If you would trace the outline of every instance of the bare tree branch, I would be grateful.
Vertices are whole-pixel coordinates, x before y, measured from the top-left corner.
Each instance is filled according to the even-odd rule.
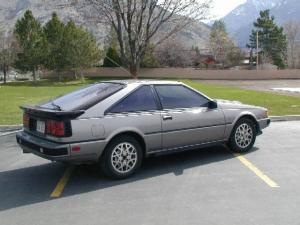
[[[190,24],[205,18],[209,9],[211,0],[126,0],[73,0],[73,5],[77,7],[85,6],[88,10],[92,10],[99,15],[99,22],[105,21],[106,24],[110,24],[115,31],[119,44],[120,53],[123,65],[128,66],[133,77],[137,77],[140,62],[144,55],[150,40],[155,45],[160,44],[174,34],[183,29]]]

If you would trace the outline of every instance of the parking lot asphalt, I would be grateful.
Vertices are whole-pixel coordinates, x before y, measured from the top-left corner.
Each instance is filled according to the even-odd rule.
[[[280,225],[284,224],[299,225],[300,221],[300,148],[300,121],[296,122],[280,122],[272,123],[257,140],[255,147],[251,152],[241,155],[234,155],[225,147],[219,147],[209,148],[171,155],[149,158],[145,160],[142,167],[135,176],[125,180],[115,181],[103,177],[94,166],[77,166],[71,169],[63,164],[50,162],[30,154],[23,154],[15,141],[15,135],[11,134],[0,137],[0,224],[6,225],[15,224],[23,224],[41,225],[45,224],[100,225],[105,224],[140,225],[147,224],[169,225],[200,224],[215,225],[219,224],[268,225]],[[57,196],[51,196],[61,183]],[[271,186],[267,179],[277,185]],[[70,176],[64,177],[67,170]]]

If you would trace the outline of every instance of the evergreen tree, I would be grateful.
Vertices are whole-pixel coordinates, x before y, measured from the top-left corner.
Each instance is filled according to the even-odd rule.
[[[274,16],[270,16],[270,10],[260,11],[260,16],[254,24],[254,28],[251,33],[249,42],[250,43],[246,46],[252,49],[255,49],[257,45],[257,32],[258,34],[258,47],[262,49],[262,58],[270,58],[274,64],[283,69],[286,65],[286,61],[287,41],[285,34],[284,36],[283,28],[276,25]]]
[[[120,57],[118,53],[118,42],[116,33],[113,27],[111,27],[106,40],[105,42],[106,46],[109,46],[106,51],[104,60],[103,61],[103,67],[119,67],[119,65],[122,65],[122,62]]]
[[[158,67],[159,65],[159,63],[157,59],[154,54],[154,46],[153,44],[149,44],[146,51],[145,50],[145,55],[143,57],[141,61],[141,67],[148,68]]]
[[[45,59],[44,64],[46,68],[51,70],[55,70],[58,76],[59,80],[61,80],[60,72],[64,69],[65,69],[67,64],[65,51],[66,49],[64,45],[64,31],[65,27],[64,25],[59,19],[56,13],[53,13],[52,16],[51,20],[48,21],[44,27],[44,32],[47,42],[47,49],[45,49],[45,50],[47,54],[46,61]]]
[[[65,48],[66,64],[65,68],[69,69],[73,69],[75,80],[77,77],[77,70],[75,69],[76,67],[76,58],[79,53],[78,52],[76,47],[78,43],[77,42],[75,39],[76,39],[77,35],[77,28],[74,22],[73,21],[69,21],[65,27],[64,32],[63,44]]]
[[[120,56],[119,56],[115,46],[110,46],[107,51],[106,54],[106,55],[103,62],[103,67],[119,67],[120,64],[121,66],[121,61]]]
[[[15,26],[15,30],[14,32],[18,41],[21,51],[17,56],[16,67],[23,71],[32,71],[33,79],[36,80],[36,72],[41,64],[44,58],[44,51],[46,42],[45,41],[40,23],[35,19],[30,10],[27,10],[22,18],[17,21]]]
[[[96,64],[100,59],[100,52],[97,45],[96,41],[92,35],[81,27],[77,27],[73,21],[69,21],[67,25],[65,26],[64,39],[65,54],[67,62],[67,66],[74,70],[75,77],[77,77],[77,70],[81,70],[81,78],[84,79],[82,72],[84,68],[88,68]]]

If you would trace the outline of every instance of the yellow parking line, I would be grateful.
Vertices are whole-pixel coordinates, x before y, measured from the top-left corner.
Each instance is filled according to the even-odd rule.
[[[267,184],[271,187],[274,188],[279,187],[279,185],[271,179],[260,170],[254,165],[244,157],[240,154],[234,154],[236,158],[240,160],[245,166],[253,172],[261,179]]]
[[[60,196],[62,193],[72,173],[74,169],[74,166],[69,166],[65,171],[63,175],[60,179],[55,188],[51,194],[50,197],[52,198],[56,198],[60,197]]]

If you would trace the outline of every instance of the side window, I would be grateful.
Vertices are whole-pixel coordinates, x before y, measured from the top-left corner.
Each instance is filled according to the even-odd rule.
[[[120,102],[118,103],[109,110],[110,113],[117,113],[128,112],[143,111],[156,110],[157,106],[150,86],[142,86],[137,90],[132,93]]]
[[[184,108],[188,108],[205,106],[209,101],[207,98],[192,90],[184,86],[180,85],[156,85],[155,88],[158,94],[163,108],[165,109]]]

